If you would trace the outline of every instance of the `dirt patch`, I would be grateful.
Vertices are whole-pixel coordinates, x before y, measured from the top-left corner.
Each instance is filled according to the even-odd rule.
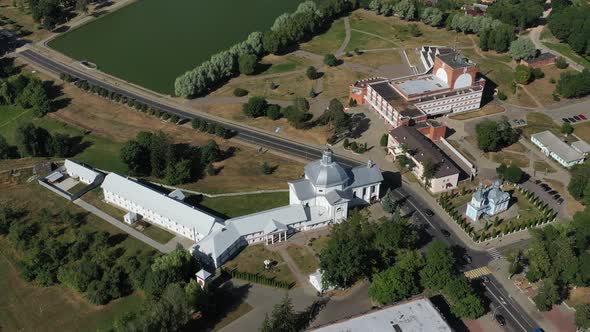
[[[325,71],[324,86],[324,91],[322,92],[322,96],[327,99],[337,98],[343,100],[345,105],[348,105],[348,96],[349,86],[356,81],[363,78],[366,78],[367,74],[353,71],[341,65],[337,67],[327,67]]]
[[[570,69],[566,69],[562,70],[557,68],[553,65],[541,67],[541,69],[545,74],[544,78],[538,79],[531,83],[527,87],[528,91],[532,93],[544,106],[556,103],[552,95],[555,90],[556,86],[556,82],[559,80],[561,73],[574,71],[576,70]],[[554,83],[550,83],[552,79]]]
[[[573,216],[575,213],[583,211],[585,207],[583,205],[570,195],[569,191],[567,191],[566,186],[560,182],[552,179],[544,178],[543,180],[547,182],[552,188],[556,190],[564,196],[566,197],[566,212],[569,216]]]

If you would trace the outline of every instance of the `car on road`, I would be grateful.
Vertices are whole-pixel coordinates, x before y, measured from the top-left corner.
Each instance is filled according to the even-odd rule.
[[[468,264],[471,264],[472,262],[472,258],[468,255],[467,254],[463,255],[463,257],[464,261]]]
[[[451,235],[451,233],[445,229],[441,229],[441,233],[446,237],[450,237]]]
[[[483,282],[490,282],[490,280],[488,276],[485,275],[483,276],[482,277]]]
[[[562,121],[569,123],[570,121],[566,118],[562,118]]]
[[[572,117],[578,121],[581,121],[581,118],[577,115]]]
[[[587,120],[586,116],[585,116],[581,114],[577,115],[583,120]]]
[[[428,217],[430,217],[434,216],[434,212],[433,211],[429,209],[425,209],[424,212]]]
[[[506,325],[506,321],[504,317],[501,315],[499,314],[495,316],[495,320],[497,321],[499,325],[504,326]]]

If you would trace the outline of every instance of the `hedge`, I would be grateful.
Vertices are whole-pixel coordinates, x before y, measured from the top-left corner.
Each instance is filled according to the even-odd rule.
[[[239,271],[236,269],[229,270],[222,267],[222,272],[227,273],[235,278],[244,280],[268,286],[285,289],[291,289],[294,285],[294,283],[289,283],[282,281],[276,280],[273,278],[269,278],[256,274],[247,272]]]

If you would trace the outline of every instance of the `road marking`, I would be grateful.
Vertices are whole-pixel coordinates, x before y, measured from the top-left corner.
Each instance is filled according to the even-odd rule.
[[[493,258],[491,259],[498,259],[502,258],[503,255],[502,254],[499,250],[494,247],[492,248],[487,249],[488,254]]]
[[[410,198],[411,197],[408,193],[408,197],[406,198],[406,202],[410,203],[416,212],[417,211],[428,223],[432,228],[436,230],[437,229],[430,221],[424,213],[419,209],[417,207],[412,201]],[[395,189],[395,193],[396,192],[403,197],[405,196],[400,192],[399,193],[399,189]]]
[[[489,292],[500,304],[505,310],[514,320],[522,329],[522,330],[526,332],[527,330],[519,321],[514,315],[506,306],[505,301],[499,299],[497,295],[496,297],[496,294],[492,292],[490,288],[487,287],[487,285],[484,285]]]
[[[492,273],[487,266],[486,266],[478,268],[468,271],[464,272],[464,274],[467,278],[471,279],[475,279],[481,277],[485,275],[488,275]]]
[[[510,303],[510,304],[526,323],[526,324],[532,328],[533,328],[537,325],[536,324],[533,319],[532,324],[531,321],[527,318],[529,318],[529,316],[524,309],[519,309],[519,306],[512,303]],[[498,294],[502,295],[503,296],[502,292],[492,281],[491,283],[487,283],[487,284],[492,286],[497,290]],[[508,294],[508,299],[510,299],[510,301],[514,301],[517,304],[514,299],[513,299],[510,295],[506,290],[506,294]],[[531,301],[534,305],[534,301],[531,300],[530,297],[526,297]],[[486,287],[490,293],[491,293],[490,289],[486,286]],[[524,315],[522,312],[520,311],[524,311]]]

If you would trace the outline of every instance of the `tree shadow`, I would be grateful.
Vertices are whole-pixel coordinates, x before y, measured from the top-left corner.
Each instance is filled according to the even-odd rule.
[[[77,155],[81,153],[85,150],[93,145],[93,141],[84,141],[82,136],[74,136],[76,137],[71,137],[69,142],[68,143],[70,147],[70,151],[67,157],[69,157]]]
[[[315,301],[310,305],[302,311],[296,313],[296,328],[298,331],[302,331],[308,328],[315,319],[319,313],[323,310],[328,303],[330,299],[326,297],[319,299]]]
[[[350,138],[355,139],[357,139],[361,137],[362,133],[366,132],[370,127],[371,120],[368,118],[362,113],[356,113],[351,117],[350,128],[351,128],[350,133]]]
[[[63,97],[65,98],[61,98],[54,100],[53,100],[50,102],[52,111],[54,112],[65,108],[71,104],[72,99],[68,97]]]
[[[438,308],[440,313],[445,317],[448,324],[450,325],[452,330],[458,332],[469,332],[469,330],[460,318],[457,317],[451,312],[450,307],[446,301],[440,294],[431,298],[430,299],[434,306]]]
[[[114,234],[110,236],[108,240],[108,244],[111,246],[115,246],[121,243],[127,239],[129,235],[126,233],[120,233],[118,234]]]
[[[382,175],[384,179],[381,185],[381,190],[383,195],[388,189],[395,189],[401,187],[402,182],[402,178],[400,172],[384,171]]]
[[[272,67],[272,64],[258,63],[257,62],[254,72],[251,76],[261,74],[265,72]]]
[[[208,288],[213,290],[210,295],[210,302],[204,310],[202,317],[199,319],[190,321],[189,324],[181,331],[208,331],[214,328],[215,325],[227,317],[242,304],[243,304],[252,286],[250,284],[246,284],[236,287],[231,281],[224,283],[221,287],[213,289],[212,287]]]
[[[52,32],[57,33],[64,33],[70,30],[70,26],[66,25],[62,25],[62,26],[56,28],[52,30]]]

